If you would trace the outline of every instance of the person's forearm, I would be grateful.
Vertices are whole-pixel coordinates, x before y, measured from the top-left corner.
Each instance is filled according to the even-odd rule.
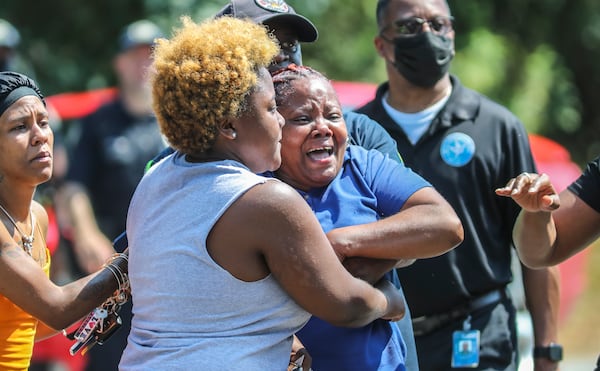
[[[90,233],[98,233],[99,229],[95,217],[92,205],[88,195],[82,187],[71,183],[66,190],[64,198],[66,203],[71,225],[72,225],[76,240],[80,236],[84,236]]]
[[[541,269],[530,269],[523,266],[523,280],[527,307],[531,315],[534,333],[534,346],[547,346],[551,343],[557,343],[558,337],[558,317],[560,302],[560,279],[559,272],[557,267],[553,267]],[[553,362],[547,360],[541,360],[539,362],[549,363],[551,367]]]
[[[392,216],[373,223],[334,229],[327,234],[339,255],[346,257],[365,257],[379,259],[401,260],[434,257],[442,254],[453,248],[462,241],[463,235],[462,226],[459,220],[455,215],[442,212],[436,205],[421,205],[412,207]]]
[[[556,240],[556,232],[551,212],[540,211],[538,212],[530,212],[522,210],[519,215],[513,231],[513,237],[518,254],[522,262],[529,267],[536,268],[549,265],[553,251],[554,244]]]
[[[342,263],[347,270],[355,277],[359,278],[372,284],[374,284],[380,280],[385,274],[395,267],[397,260],[363,258],[359,257],[346,258]]]
[[[106,266],[96,273],[87,276],[63,286],[59,287],[59,291],[54,296],[55,302],[53,307],[61,309],[44,311],[37,317],[51,328],[58,330],[65,328],[69,326],[86,315],[96,307],[100,305],[108,298],[112,296],[121,285],[125,283],[127,279],[125,275],[128,273],[128,263],[123,254],[119,254]]]

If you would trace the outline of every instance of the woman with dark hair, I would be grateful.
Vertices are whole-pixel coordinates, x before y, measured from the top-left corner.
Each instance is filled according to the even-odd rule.
[[[53,134],[50,126],[44,98],[35,82],[26,76],[15,72],[0,72],[0,221],[0,331],[0,370],[27,370],[30,362],[34,340],[45,338],[74,323],[103,302],[126,282],[127,258],[124,254],[117,255],[100,271],[63,286],[57,286],[49,278],[50,256],[46,244],[48,216],[43,207],[33,199],[37,185],[50,180],[53,164]]]
[[[278,109],[285,120],[282,136],[281,167],[275,171],[275,176],[296,189],[315,213],[336,254],[350,273],[372,283],[384,279],[393,280],[394,268],[408,265],[416,259],[435,257],[449,251],[463,240],[462,225],[452,208],[428,182],[405,166],[376,151],[348,144],[348,135],[345,122],[337,95],[329,80],[319,72],[309,67],[290,65],[273,75]],[[357,328],[343,328],[314,317],[296,334],[310,354],[315,370],[390,370],[405,371],[405,352],[404,340],[396,324],[378,319]]]

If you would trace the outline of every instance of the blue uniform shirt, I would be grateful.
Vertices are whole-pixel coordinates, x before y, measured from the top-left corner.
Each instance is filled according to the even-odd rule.
[[[312,190],[307,193],[300,191],[315,213],[325,232],[335,228],[369,223],[397,213],[412,194],[421,188],[431,186],[428,182],[408,168],[374,150],[368,151],[358,146],[349,146],[346,152],[342,169],[332,182],[326,187]],[[313,369],[317,371],[338,370],[355,370],[359,371],[378,370],[404,370],[405,345],[397,326],[391,321],[377,320],[362,328],[346,328],[333,326],[313,316],[306,326],[297,335],[313,358]]]

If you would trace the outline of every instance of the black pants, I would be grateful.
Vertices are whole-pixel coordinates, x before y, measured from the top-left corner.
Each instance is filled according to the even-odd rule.
[[[510,298],[505,298],[498,303],[488,306],[471,313],[471,330],[480,330],[480,354],[478,370],[517,370],[518,362],[518,348],[516,326],[516,311]],[[462,330],[465,318],[461,318],[445,325],[432,333],[415,337],[420,369],[424,371],[447,371],[451,369],[453,331]]]

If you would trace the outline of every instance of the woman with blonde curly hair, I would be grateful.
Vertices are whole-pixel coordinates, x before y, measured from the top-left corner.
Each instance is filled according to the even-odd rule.
[[[187,18],[170,40],[159,40],[156,48],[152,86],[155,109],[161,130],[176,151],[151,168],[141,181],[130,203],[127,226],[130,251],[130,274],[134,316],[127,346],[120,364],[120,370],[169,369],[238,370],[285,370],[289,360],[293,334],[306,323],[311,313],[329,322],[343,326],[361,326],[378,318],[399,319],[404,310],[398,291],[390,283],[380,283],[374,287],[350,275],[340,263],[312,211],[296,191],[278,180],[265,178],[256,174],[277,169],[281,163],[280,146],[283,120],[277,109],[273,85],[267,67],[279,49],[262,26],[228,16],[196,24]]]

